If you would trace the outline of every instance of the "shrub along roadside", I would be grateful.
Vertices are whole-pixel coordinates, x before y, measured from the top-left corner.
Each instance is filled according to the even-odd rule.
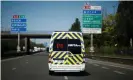
[[[95,47],[95,53],[94,51],[93,55],[106,56],[116,56],[114,57],[121,56],[126,56],[133,57],[133,48],[121,47],[122,48],[115,47],[111,47],[113,46],[109,47],[111,46],[103,46],[99,48]],[[87,46],[85,49],[87,54],[90,55],[92,54],[89,52],[89,48]]]

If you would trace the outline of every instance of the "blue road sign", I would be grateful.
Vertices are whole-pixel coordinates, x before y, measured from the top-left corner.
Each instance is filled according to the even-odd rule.
[[[21,26],[26,27],[27,26],[26,23],[11,23],[11,27],[18,27],[20,26],[23,27]]]
[[[26,22],[26,19],[11,19],[11,22]]]
[[[101,10],[83,10],[83,14],[101,14]]]
[[[22,31],[20,32],[26,31],[26,28],[15,28],[11,27],[11,31],[13,32],[17,32]]]
[[[26,22],[27,21],[24,17],[23,19],[24,16],[22,16],[18,17],[18,14],[17,17],[12,17],[14,18],[12,19],[11,20],[11,32],[25,32],[26,30],[27,25]]]

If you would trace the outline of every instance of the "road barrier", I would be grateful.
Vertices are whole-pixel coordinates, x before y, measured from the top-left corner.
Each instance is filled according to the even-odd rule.
[[[87,56],[85,57],[93,59],[104,60],[114,62],[125,64],[133,65],[133,58],[125,58],[117,57],[103,56]]]
[[[34,54],[42,51],[31,52],[27,52],[23,51],[19,52],[13,51],[9,51],[11,52],[7,52],[2,55],[1,54],[1,59],[4,59],[14,57],[21,56]]]

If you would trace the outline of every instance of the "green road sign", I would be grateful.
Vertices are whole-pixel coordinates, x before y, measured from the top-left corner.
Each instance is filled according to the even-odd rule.
[[[102,20],[102,15],[83,15],[83,21],[87,21],[96,20]]]
[[[83,21],[83,24],[102,24],[102,21],[98,20],[97,21],[93,20],[95,21]]]
[[[83,24],[83,28],[101,28],[102,26],[102,15],[89,15],[83,14],[83,19],[82,17],[83,22],[82,20]]]
[[[101,14],[102,10],[101,12],[101,6],[92,6],[88,9],[83,9],[82,22],[83,30],[82,28],[83,33],[90,33],[94,34],[97,33],[95,34],[99,33],[98,34],[102,32],[102,28],[101,30],[102,26],[102,12]]]
[[[102,24],[83,24],[83,27],[86,28],[101,28]]]

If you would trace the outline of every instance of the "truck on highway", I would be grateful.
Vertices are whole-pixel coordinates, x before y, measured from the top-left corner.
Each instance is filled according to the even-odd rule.
[[[85,71],[85,60],[84,58],[85,54],[85,50],[83,37],[81,32],[67,32],[56,31],[54,32],[53,32],[51,37],[49,49],[49,56],[48,60],[49,72],[50,75],[54,73],[55,72],[81,72]]]

